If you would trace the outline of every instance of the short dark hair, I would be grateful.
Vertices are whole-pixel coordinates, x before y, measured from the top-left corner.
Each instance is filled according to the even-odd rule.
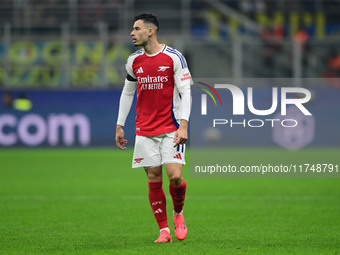
[[[157,16],[156,16],[152,14],[139,14],[141,15],[137,15],[134,20],[135,21],[139,20],[143,20],[144,23],[150,23],[156,26],[158,32],[159,30],[159,22]]]

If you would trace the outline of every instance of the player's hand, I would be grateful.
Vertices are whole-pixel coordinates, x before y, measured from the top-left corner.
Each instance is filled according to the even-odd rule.
[[[188,139],[188,135],[187,130],[188,122],[185,120],[181,120],[181,124],[175,134],[174,139],[174,147],[178,146],[180,144],[184,144],[186,143]]]
[[[116,138],[115,136],[116,145],[118,148],[122,150],[126,150],[126,147],[123,146],[126,145],[128,141],[125,139],[124,138],[124,131],[122,127],[123,126],[117,125],[116,130]]]

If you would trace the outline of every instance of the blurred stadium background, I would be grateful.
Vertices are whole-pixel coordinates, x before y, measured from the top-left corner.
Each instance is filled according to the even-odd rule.
[[[335,0],[308,0],[300,1],[286,0],[242,0],[238,1],[228,0],[177,0],[167,1],[145,0],[110,0],[49,0],[45,1],[33,0],[3,0],[0,11],[1,39],[1,73],[0,80],[4,87],[13,88],[21,87],[50,88],[112,88],[121,87],[123,66],[127,55],[133,51],[129,34],[131,30],[133,17],[139,13],[150,12],[158,15],[161,23],[160,38],[184,53],[190,63],[193,76],[202,77],[337,77],[338,40],[340,29],[339,11],[340,3]],[[215,63],[215,68],[210,68],[211,63]],[[297,42],[301,44],[299,48]]]
[[[294,78],[313,77],[336,78],[340,76],[340,58],[339,45],[340,23],[340,2],[333,0],[271,0],[267,1],[263,0],[177,0],[167,1],[145,0],[94,0],[2,0],[0,8],[0,92],[2,101],[0,122],[1,126],[0,146],[13,146],[64,145],[68,146],[111,145],[119,95],[123,84],[125,73],[124,65],[127,58],[135,49],[129,37],[135,14],[150,12],[159,16],[161,26],[159,39],[164,42],[181,51],[187,59],[193,77],[255,77],[264,78],[275,77]],[[127,136],[133,140],[133,118],[129,119]],[[319,87],[340,88],[340,83],[333,82]],[[61,137],[60,127],[68,133]],[[14,128],[17,135],[11,134]],[[79,132],[73,131],[78,126]]]

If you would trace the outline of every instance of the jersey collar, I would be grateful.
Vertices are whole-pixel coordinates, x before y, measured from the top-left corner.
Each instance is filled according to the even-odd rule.
[[[145,52],[144,51],[145,55],[147,55],[149,57],[153,57],[164,51],[166,48],[167,47],[165,43],[164,46],[161,51],[158,52],[154,54],[148,54]]]

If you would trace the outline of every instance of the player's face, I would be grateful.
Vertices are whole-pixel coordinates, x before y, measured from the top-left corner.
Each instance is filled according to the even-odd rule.
[[[133,40],[134,45],[137,46],[145,46],[149,39],[150,27],[146,26],[144,22],[142,20],[138,20],[134,23],[132,33],[130,34]]]

